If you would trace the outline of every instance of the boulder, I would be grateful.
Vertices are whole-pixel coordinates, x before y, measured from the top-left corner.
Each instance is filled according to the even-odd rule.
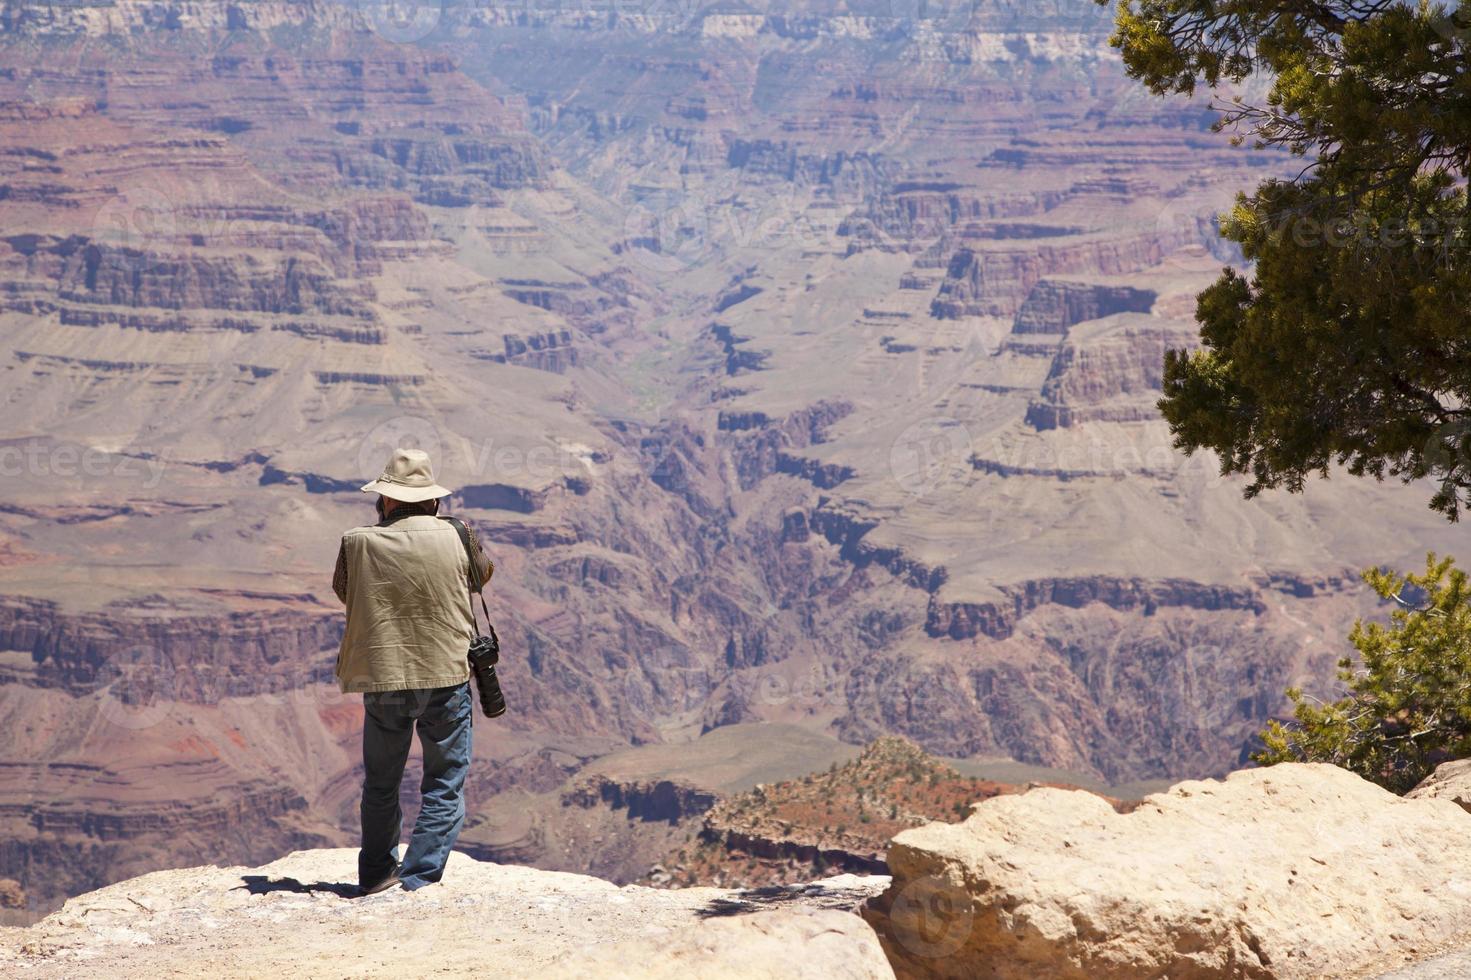
[[[888,854],[893,884],[865,910],[899,976],[1087,980],[1312,977],[1354,975],[1389,968],[1460,940],[1471,926],[1471,815],[1445,798],[1403,799],[1336,766],[1286,764],[1231,773],[1225,780],[1183,781],[1124,815],[1087,792],[1046,788],[978,803],[963,824],[932,824],[898,834]]]
[[[1437,767],[1433,773],[1406,794],[1406,798],[1413,799],[1444,798],[1450,800],[1471,813],[1471,759],[1462,759],[1444,763]]]

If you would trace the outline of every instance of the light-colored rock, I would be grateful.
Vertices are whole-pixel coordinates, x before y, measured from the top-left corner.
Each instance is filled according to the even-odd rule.
[[[735,980],[826,980],[833,977],[891,977],[895,976],[872,929],[857,916],[844,911],[798,908],[706,920],[656,937],[645,937],[583,950],[541,974],[559,980],[596,980],[633,974],[652,980],[685,980],[708,977]]]
[[[1471,950],[1462,949],[1430,957],[1424,960],[1388,973],[1380,974],[1377,980],[1464,980],[1471,975]]]
[[[1235,772],[1224,780],[1188,781],[1146,798],[1134,812],[1121,815],[1091,793],[1044,788],[985,801],[961,825],[932,824],[899,834],[888,853],[894,884],[865,909],[900,977],[973,977],[1090,980],[1360,976],[1387,969],[1457,942],[1471,926],[1471,816],[1447,799],[1402,799],[1336,766],[1291,764]]]
[[[1437,767],[1433,773],[1406,794],[1406,798],[1416,799],[1439,798],[1449,799],[1471,813],[1471,759],[1462,759],[1445,763]]]
[[[288,976],[376,977],[501,975],[538,977],[675,976],[893,978],[873,931],[851,909],[883,889],[889,879],[847,876],[756,894],[711,888],[668,890],[618,886],[593,877],[482,862],[453,853],[443,882],[411,893],[396,888],[370,897],[355,898],[356,850],[337,849],[296,852],[261,868],[196,868],[156,872],[70,899],[62,909],[28,929],[0,930],[0,976],[74,978],[151,976],[229,978]],[[805,974],[794,972],[793,950],[800,947]]]

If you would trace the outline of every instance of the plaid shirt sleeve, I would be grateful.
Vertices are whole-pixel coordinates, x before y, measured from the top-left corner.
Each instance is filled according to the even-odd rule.
[[[346,603],[347,589],[347,565],[344,545],[340,544],[335,566],[333,578],[333,590],[341,602]]]
[[[494,572],[494,565],[482,548],[474,528],[467,523],[466,527],[468,531],[473,551],[479,560],[480,566],[476,569],[478,580],[483,586],[488,583]]]

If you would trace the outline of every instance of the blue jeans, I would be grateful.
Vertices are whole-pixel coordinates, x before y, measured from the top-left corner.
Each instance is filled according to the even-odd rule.
[[[465,811],[463,788],[471,757],[473,702],[468,683],[452,687],[364,693],[365,714],[363,740],[364,778],[361,806],[362,846],[359,857],[359,883],[365,889],[383,880],[394,869],[402,826],[399,789],[415,726],[419,734],[424,760],[420,811],[399,873],[405,888],[413,890],[441,879],[447,858],[463,826]]]

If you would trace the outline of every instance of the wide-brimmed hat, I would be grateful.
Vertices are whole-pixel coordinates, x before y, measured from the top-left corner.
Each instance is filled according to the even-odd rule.
[[[394,451],[382,474],[377,479],[359,488],[364,492],[379,493],[394,500],[411,503],[447,496],[453,492],[435,483],[429,456],[424,450],[399,448]]]

